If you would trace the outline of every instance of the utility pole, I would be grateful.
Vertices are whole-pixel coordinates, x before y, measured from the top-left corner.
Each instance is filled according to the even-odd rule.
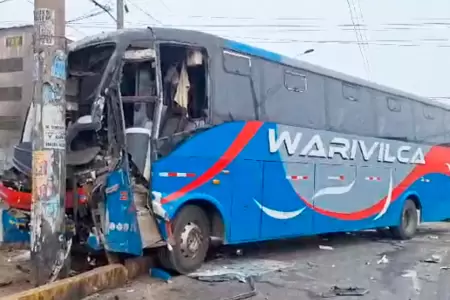
[[[71,239],[66,240],[65,211],[66,158],[65,123],[65,114],[66,104],[65,95],[66,67],[67,63],[65,29],[65,0],[35,0],[34,21],[34,47],[35,69],[33,102],[35,109],[35,123],[33,131],[32,147],[33,151],[32,166],[32,200],[31,223],[31,253],[33,282],[37,286],[55,280],[62,270],[67,271],[68,261],[71,245]]]
[[[116,1],[117,9],[116,7],[117,13],[117,29],[123,29],[124,27],[124,0],[116,0],[117,2]]]

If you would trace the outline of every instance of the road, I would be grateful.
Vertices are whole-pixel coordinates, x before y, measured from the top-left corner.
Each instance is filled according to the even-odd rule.
[[[33,288],[29,281],[29,276],[30,262],[26,245],[0,245],[0,298],[18,292],[31,288]]]
[[[252,300],[274,299],[278,300],[323,299],[334,285],[342,288],[359,287],[369,290],[367,294],[356,297],[342,296],[337,299],[352,299],[413,300],[450,299],[450,270],[445,270],[445,266],[450,266],[450,223],[438,223],[421,227],[417,237],[409,241],[394,241],[388,238],[382,238],[377,232],[367,232],[356,234],[337,235],[326,238],[320,237],[250,245],[242,248],[242,256],[235,258],[221,258],[218,262],[226,262],[234,260],[270,259],[288,263],[289,267],[276,272],[269,273],[255,279],[257,294]],[[209,283],[182,276],[175,277],[171,283],[164,283],[148,276],[143,276],[125,287],[89,297],[88,299],[105,300],[112,299],[119,300],[151,300],[195,299],[202,300],[225,299],[250,290],[247,284],[234,281]],[[331,246],[333,250],[319,250],[319,245]],[[432,257],[439,262],[432,263],[422,261]],[[225,249],[229,254],[238,248]]]

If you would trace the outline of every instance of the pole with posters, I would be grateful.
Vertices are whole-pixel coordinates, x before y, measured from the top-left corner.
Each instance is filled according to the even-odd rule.
[[[34,284],[38,286],[54,280],[58,277],[62,270],[67,271],[68,258],[71,246],[71,240],[66,240],[65,219],[65,185],[66,181],[65,122],[65,110],[66,106],[65,95],[66,67],[65,0],[35,0],[34,21],[34,46],[35,70],[33,99],[35,110],[35,122],[33,130],[32,147],[33,151],[32,168],[32,199],[31,224],[31,250],[32,272]]]

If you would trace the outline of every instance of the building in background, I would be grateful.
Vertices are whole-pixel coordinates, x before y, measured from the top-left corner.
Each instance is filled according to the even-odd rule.
[[[17,144],[20,139],[25,118],[29,105],[32,101],[33,89],[34,56],[33,53],[33,33],[34,29],[33,25],[20,26],[5,28],[0,28],[0,174],[5,167],[5,163],[11,155],[13,146]]]
[[[29,105],[32,99],[33,87],[32,79],[34,70],[33,63],[33,25],[7,28],[0,28],[0,172],[2,171],[5,162],[12,153],[12,147],[19,142],[25,117]]]

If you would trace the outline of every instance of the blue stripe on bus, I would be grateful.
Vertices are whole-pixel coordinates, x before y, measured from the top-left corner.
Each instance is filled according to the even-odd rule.
[[[283,56],[279,54],[259,48],[255,47],[245,44],[234,41],[229,41],[229,40],[225,42],[225,46],[231,50],[232,50],[250,55],[252,55],[264,58],[273,61],[280,62],[283,60]]]

